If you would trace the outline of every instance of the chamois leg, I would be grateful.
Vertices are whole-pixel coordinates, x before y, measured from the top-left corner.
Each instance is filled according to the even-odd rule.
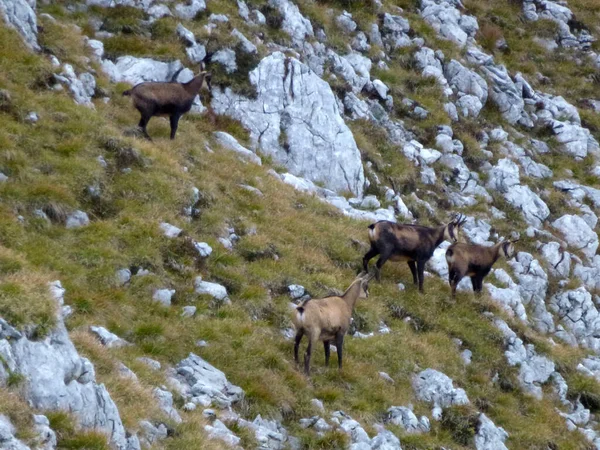
[[[141,130],[144,136],[147,140],[152,141],[152,140],[148,133],[146,128],[149,121],[152,116],[144,113],[142,112],[141,114],[141,118],[139,122],[138,126]]]
[[[371,249],[364,255],[363,260],[363,270],[368,273],[368,265],[370,260],[379,254],[379,251],[373,247],[371,247]]]
[[[456,292],[457,286],[461,280],[462,278],[459,273],[455,272],[453,277],[451,277],[450,282],[452,299],[456,296]]]
[[[294,352],[294,356],[296,364],[299,364],[299,349],[300,343],[305,332],[301,329],[297,331],[295,338]]]
[[[379,258],[376,264],[376,277],[377,281],[381,281],[381,269],[383,265],[388,260],[391,255],[389,252],[385,252],[387,253],[381,253]]]
[[[325,366],[327,367],[329,366],[330,352],[330,341],[324,341],[323,344],[324,344],[325,360]]]
[[[174,140],[176,132],[178,128],[178,123],[181,116],[180,114],[175,113],[170,116],[170,124],[171,128],[170,139]]]
[[[414,261],[408,261],[407,263],[411,271],[413,278],[413,284],[416,285],[418,284],[418,277],[417,273],[416,262]]]
[[[313,340],[309,335],[309,339],[307,348],[304,359],[304,367],[306,375],[310,375],[310,361],[312,352]]]
[[[342,369],[343,351],[344,334],[340,332],[336,335],[336,346],[338,358],[338,367],[340,370]]]
[[[471,278],[474,292],[477,294],[481,294],[482,288],[482,277],[476,275],[472,277]]]
[[[425,262],[424,260],[421,260],[417,261],[417,269],[418,275],[419,291],[423,292],[424,272]]]

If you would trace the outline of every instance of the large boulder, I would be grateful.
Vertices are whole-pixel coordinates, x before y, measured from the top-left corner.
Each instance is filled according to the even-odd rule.
[[[250,81],[257,91],[256,99],[246,98],[234,93],[231,89],[213,89],[213,109],[218,114],[226,114],[240,121],[249,130],[252,143],[264,153],[271,156],[275,162],[286,166],[292,174],[323,184],[330,189],[340,192],[349,191],[357,196],[362,197],[365,180],[360,153],[350,130],[343,121],[334,95],[329,85],[305,65],[296,59],[287,57],[281,52],[276,52],[263,59],[257,68],[250,72]]]
[[[305,38],[315,36],[311,22],[300,13],[298,6],[288,0],[269,0],[269,5],[277,9],[283,17],[282,29],[291,37],[294,43],[300,45],[304,42]]]
[[[421,0],[421,15],[425,21],[433,27],[436,32],[444,38],[450,40],[461,47],[472,41],[478,29],[478,25],[477,21],[474,17],[466,15],[462,15],[458,8],[463,6],[459,0]]]
[[[581,251],[585,256],[591,260],[594,256],[599,245],[598,235],[594,231],[586,222],[583,218],[575,215],[569,215],[567,214],[554,221],[552,225],[555,229],[559,230],[569,245],[575,249]]]
[[[171,81],[176,72],[183,68],[180,61],[164,62],[158,61],[148,58],[139,58],[131,56],[121,56],[114,62],[107,60],[102,60],[102,67],[104,71],[110,78],[112,82],[126,82],[134,85],[148,81]]]
[[[2,0],[0,3],[0,14],[3,18],[6,24],[15,29],[19,32],[23,38],[25,43],[33,50],[41,50],[37,40],[37,22],[35,9],[36,5],[36,0]]]
[[[507,432],[502,428],[495,425],[485,414],[481,413],[479,417],[479,423],[477,429],[477,433],[475,436],[475,448],[478,450],[508,450],[504,443],[504,442],[509,436]]]
[[[446,375],[436,370],[428,368],[413,376],[412,385],[414,391],[418,399],[430,403],[433,407],[432,416],[438,421],[441,417],[442,409],[455,405],[464,405],[470,403],[464,390],[453,386],[453,381]]]
[[[94,366],[88,359],[80,356],[71,341],[61,314],[56,313],[56,325],[44,339],[31,340],[13,329],[5,321],[0,321],[0,355],[10,371],[22,375],[24,380],[21,392],[29,404],[34,408],[41,410],[60,410],[70,412],[84,429],[98,430],[107,434],[115,448],[122,450],[131,448],[117,408],[104,385],[96,382]],[[62,306],[64,290],[58,281],[51,284],[51,291],[59,306]],[[7,381],[0,378],[0,385]],[[1,370],[0,377],[6,373]]]
[[[561,318],[561,322],[565,329],[556,333],[558,337],[573,345],[579,344],[600,354],[600,314],[593,301],[591,295],[583,286],[577,289],[561,292],[553,296],[550,300],[550,308]]]

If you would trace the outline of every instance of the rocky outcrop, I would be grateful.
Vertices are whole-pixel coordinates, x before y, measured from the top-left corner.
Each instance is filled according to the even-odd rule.
[[[571,290],[558,293],[550,299],[550,309],[559,317],[561,325],[565,328],[556,331],[557,336],[572,345],[579,345],[592,350],[597,353],[600,353],[600,314],[596,306],[592,300],[592,296],[583,286],[575,290]]]
[[[481,413],[479,417],[479,421],[475,438],[475,448],[478,450],[509,450],[504,444],[505,440],[509,437],[508,433],[502,428],[495,425],[485,414]]]
[[[216,113],[228,115],[240,121],[249,130],[253,146],[272,157],[274,161],[285,166],[295,175],[304,177],[314,182],[320,182],[333,191],[349,191],[358,196],[362,196],[365,178],[359,152],[351,132],[342,119],[334,96],[329,85],[297,59],[286,57],[283,53],[277,52],[263,59],[257,68],[250,72],[250,81],[257,91],[256,99],[249,99],[236,94],[230,89],[214,89],[212,105]]]
[[[176,367],[169,370],[169,379],[174,388],[188,401],[201,406],[207,407],[213,404],[221,408],[227,408],[239,401],[243,398],[244,393],[241,388],[230,383],[227,379],[224,373],[217,369],[200,357],[192,353],[187,358],[178,363]]]
[[[446,375],[434,369],[426,369],[413,376],[412,385],[415,394],[419,400],[427,402],[433,406],[432,415],[435,420],[441,420],[442,409],[455,405],[464,405],[470,403],[464,390],[453,386],[453,381]]]
[[[476,33],[479,28],[476,20],[473,16],[462,15],[458,8],[463,6],[459,0],[421,0],[421,15],[436,31],[440,36],[452,41],[459,46],[463,47],[468,43],[472,42]]]
[[[6,24],[17,30],[22,37],[25,43],[32,49],[38,51],[40,47],[37,41],[37,21],[35,7],[36,9],[36,0],[4,0],[0,2],[0,14],[3,18]]]
[[[80,426],[85,429],[96,429],[106,433],[115,447],[122,450],[132,449],[124,428],[117,408],[104,385],[96,383],[94,367],[88,359],[80,356],[69,337],[61,314],[56,314],[56,325],[44,339],[33,341],[4,322],[0,322],[0,355],[7,365],[9,371],[23,376],[24,382],[22,394],[30,405],[39,410],[61,410],[68,411],[77,419]],[[51,290],[59,306],[62,306],[64,290],[58,281],[52,284]],[[7,379],[1,379],[0,383],[4,384]]]

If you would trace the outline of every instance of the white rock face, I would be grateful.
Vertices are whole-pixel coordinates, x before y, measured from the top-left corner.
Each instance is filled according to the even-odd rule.
[[[213,405],[223,408],[229,408],[234,403],[238,402],[243,398],[244,394],[243,390],[239,387],[232,384],[228,381],[224,373],[217,369],[200,357],[192,353],[188,357],[177,364],[176,369],[170,369],[169,378],[171,384],[185,399],[197,405],[206,407]]]
[[[487,290],[491,298],[496,302],[512,316],[514,315],[522,321],[527,322],[527,316],[521,295],[519,287],[503,269],[495,269],[493,272],[496,277],[505,284],[509,286],[505,288],[499,288],[490,283],[484,283],[484,286]]]
[[[519,252],[516,259],[508,261],[515,275],[523,303],[531,309],[531,318],[535,328],[542,333],[549,333],[554,331],[554,322],[552,316],[546,309],[545,300],[548,287],[548,277],[538,260],[534,259],[531,254],[524,252]]]
[[[421,14],[424,20],[430,24],[435,30],[440,35],[446,39],[451,40],[459,46],[464,47],[468,42],[472,42],[478,27],[477,20],[471,16],[463,16],[457,8],[457,6],[462,6],[460,1],[430,0],[421,0]]]
[[[505,355],[510,366],[518,366],[520,370],[519,373],[519,381],[524,392],[528,393],[540,400],[543,395],[541,385],[547,382],[554,373],[555,369],[554,363],[546,357],[537,354],[533,345],[529,344],[525,345],[515,332],[509,328],[504,320],[496,319],[494,323],[501,331],[504,335],[506,348]]]
[[[173,405],[173,396],[170,391],[158,388],[153,389],[153,394],[156,399],[161,410],[172,420],[176,423],[181,423],[182,419],[177,411]]]
[[[579,263],[575,265],[573,272],[575,276],[581,280],[589,289],[600,289],[600,255],[596,255],[592,260],[590,266],[585,266]]]
[[[118,348],[126,346],[131,344],[113,333],[109,332],[106,328],[102,327],[95,326],[91,326],[90,330],[100,341],[105,347],[110,348]]]
[[[567,243],[575,249],[580,251],[591,260],[594,256],[599,245],[598,236],[588,224],[581,217],[573,215],[564,215],[552,223],[552,226],[561,232]]]
[[[33,50],[39,51],[40,47],[37,41],[37,23],[35,7],[36,7],[36,0],[3,0],[0,4],[0,12],[6,24],[17,30],[23,38],[25,43]]]
[[[244,147],[232,136],[224,132],[218,131],[213,134],[214,135],[218,143],[225,148],[233,151],[239,154],[241,158],[245,159],[258,165],[263,165],[260,157],[250,150]]]
[[[573,345],[579,344],[585,348],[589,348],[595,352],[600,353],[600,323],[600,314],[593,301],[591,295],[583,286],[577,289],[561,292],[553,296],[550,300],[550,309],[556,313],[561,319],[561,323],[565,328],[556,332],[557,336],[569,343]]]
[[[0,448],[4,450],[30,450],[30,448],[24,444],[19,440],[15,437],[16,433],[16,429],[8,417],[1,413],[0,418]]]
[[[0,321],[0,354],[4,361],[8,362],[10,370],[24,376],[22,395],[32,407],[41,410],[62,410],[71,412],[84,429],[95,429],[106,433],[115,447],[121,450],[130,448],[117,408],[103,384],[96,384],[94,367],[89,360],[80,356],[77,352],[68,334],[61,314],[56,315],[57,324],[47,337],[33,342],[15,330],[4,321]],[[58,303],[62,307],[64,290],[58,281],[51,285],[51,291]],[[0,377],[5,373],[0,370]],[[7,380],[0,380],[2,384]]]
[[[511,124],[515,124],[521,119],[524,109],[524,102],[522,94],[517,87],[511,78],[506,69],[503,65],[498,65],[489,64],[481,66],[481,69],[485,74],[490,83],[490,98],[496,105],[505,119]]]
[[[475,446],[477,450],[509,450],[504,444],[504,441],[509,437],[508,433],[502,428],[495,425],[483,412],[479,417],[479,425],[475,439]]]
[[[413,376],[412,382],[412,386],[418,399],[432,404],[433,408],[432,413],[433,418],[437,420],[441,420],[442,409],[455,405],[464,405],[470,403],[464,390],[460,388],[454,388],[452,380],[446,375],[433,369],[427,369]]]
[[[162,62],[147,58],[138,58],[131,56],[121,56],[114,62],[107,60],[102,60],[102,69],[110,78],[112,82],[127,82],[133,85],[148,81],[170,81],[174,75],[182,66],[181,62],[177,60],[170,62]]]
[[[550,242],[543,245],[540,249],[541,254],[548,263],[548,267],[549,271],[553,276],[567,278],[569,277],[571,264],[571,257],[570,253],[563,250],[558,242]]]
[[[91,97],[94,95],[96,84],[95,78],[89,72],[81,73],[78,77],[70,64],[64,64],[63,70],[59,75],[55,74],[55,78],[60,82],[66,85],[73,96],[76,103],[91,107],[93,107],[93,103],[91,101]]]
[[[430,424],[429,420],[426,416],[422,416],[419,420],[414,413],[409,405],[409,407],[392,407],[387,410],[388,415],[386,421],[395,425],[398,425],[405,429],[408,434],[418,434],[430,431]]]
[[[295,175],[305,177],[315,182],[321,182],[334,191],[349,191],[358,197],[362,196],[365,180],[360,154],[351,132],[342,119],[334,96],[329,85],[303,64],[294,58],[289,58],[277,51],[263,59],[257,68],[250,73],[250,81],[257,91],[257,99],[248,99],[235,94],[228,88],[224,91],[213,88],[213,107],[216,113],[228,115],[239,120],[249,130],[254,147],[260,148],[262,152],[273,157],[276,162],[285,166]]]
[[[296,5],[287,0],[269,0],[269,5],[278,9],[278,11],[283,15],[284,21],[283,19],[282,29],[291,36],[294,43],[301,44],[304,42],[305,38],[315,36],[311,22],[302,15]]]
[[[452,60],[445,67],[444,74],[450,87],[458,98],[456,105],[459,112],[466,117],[477,117],[480,111],[487,102],[488,94],[488,89],[486,81],[480,75],[464,66],[456,60]]]

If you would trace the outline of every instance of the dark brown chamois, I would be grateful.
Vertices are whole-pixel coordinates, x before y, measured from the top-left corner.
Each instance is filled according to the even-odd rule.
[[[379,281],[381,268],[387,260],[407,262],[412,274],[414,284],[419,286],[419,290],[423,292],[424,270],[425,264],[432,256],[436,248],[445,240],[457,243],[460,228],[466,220],[463,216],[456,216],[452,221],[445,225],[435,228],[406,224],[398,224],[388,221],[380,221],[369,226],[369,236],[371,247],[363,259],[363,270],[368,272],[368,263],[373,257],[380,255],[376,265],[376,274]]]
[[[325,357],[325,365],[329,366],[330,346],[332,340],[336,346],[338,358],[338,368],[342,368],[343,347],[344,337],[349,328],[353,311],[358,298],[368,298],[368,284],[372,276],[365,273],[357,276],[357,277],[342,296],[335,296],[318,299],[308,299],[297,306],[292,304],[293,308],[293,315],[292,319],[296,332],[294,350],[294,357],[297,364],[299,364],[299,346],[303,336],[306,335],[308,339],[308,344],[304,360],[304,368],[306,375],[310,374],[310,362],[313,346],[322,341],[324,345]]]
[[[456,293],[456,289],[459,282],[466,276],[470,276],[474,292],[479,293],[482,291],[482,282],[484,277],[487,276],[495,262],[502,256],[508,259],[512,258],[515,253],[514,243],[517,240],[502,241],[491,247],[486,247],[472,244],[456,243],[450,246],[446,252],[446,260],[448,264],[449,272],[449,281],[453,298]]]
[[[179,119],[191,109],[194,99],[205,83],[210,90],[210,74],[203,71],[187,83],[171,82],[147,82],[141,83],[129,90],[124,91],[123,95],[132,97],[134,106],[141,113],[141,118],[138,125],[146,138],[151,140],[146,129],[148,123],[151,117],[156,116],[169,116],[171,130],[170,139],[173,140],[177,131]]]

